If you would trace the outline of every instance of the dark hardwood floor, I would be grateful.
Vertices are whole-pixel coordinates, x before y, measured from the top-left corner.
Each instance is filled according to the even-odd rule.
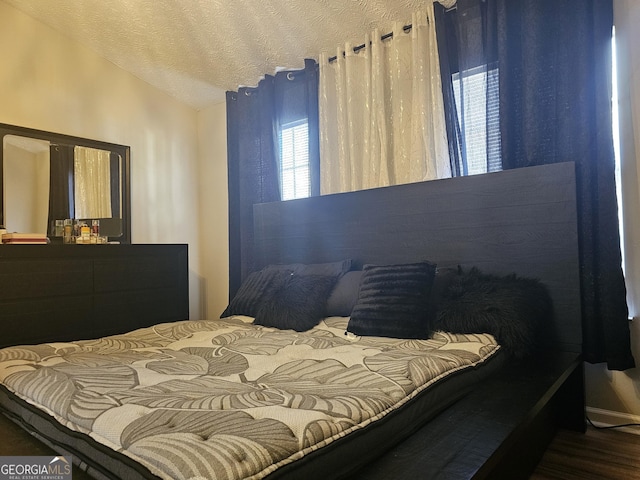
[[[556,436],[541,460],[530,480],[640,480],[640,436],[613,430],[597,430],[590,427],[585,434],[562,430]],[[49,455],[54,454],[50,449],[33,438],[2,415],[0,415],[0,456],[9,455]],[[86,480],[90,478],[87,474],[74,468],[73,480]]]
[[[640,435],[621,432],[613,429],[601,430],[589,427],[586,434],[562,430],[557,434],[538,465],[530,480],[635,480],[640,479]]]

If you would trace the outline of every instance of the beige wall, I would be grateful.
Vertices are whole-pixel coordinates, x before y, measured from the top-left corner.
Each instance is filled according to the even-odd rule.
[[[200,232],[202,271],[205,279],[202,296],[206,301],[206,309],[204,313],[206,318],[218,318],[228,303],[228,199],[227,176],[226,121],[226,103],[221,103],[199,112],[198,118],[199,148],[202,154],[198,188],[200,195]]]
[[[2,54],[0,67],[0,122],[127,145],[131,146],[132,239],[136,243],[189,243],[191,295],[191,318],[202,317],[199,227],[200,222],[198,193],[199,163],[197,135],[197,112],[154,88],[83,47],[0,1],[0,50]]]

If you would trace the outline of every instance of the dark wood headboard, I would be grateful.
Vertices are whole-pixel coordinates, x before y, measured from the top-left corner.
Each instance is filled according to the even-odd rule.
[[[504,171],[496,173],[431,181],[288,201],[254,205],[255,250],[256,268],[271,264],[300,262],[313,263],[334,261],[351,258],[359,265],[367,263],[387,264],[430,260],[441,266],[476,266],[486,273],[506,274],[511,273],[540,279],[548,288],[553,299],[559,348],[565,351],[582,352],[579,267],[574,163],[569,162]]]

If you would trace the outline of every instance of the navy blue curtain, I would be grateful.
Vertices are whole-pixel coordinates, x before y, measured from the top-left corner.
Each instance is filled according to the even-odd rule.
[[[611,41],[613,21],[613,0],[458,0],[458,10],[447,12],[440,8],[436,17],[438,33],[448,39],[440,53],[458,64],[461,58],[475,57],[480,44],[488,62],[497,62],[499,74],[499,109],[500,159],[503,169],[570,161],[576,162],[584,348],[585,359],[592,363],[606,362],[611,370],[625,370],[635,366],[631,351],[625,286],[622,270],[615,182],[615,166],[611,121]],[[474,28],[464,30],[462,25],[475,18]],[[464,47],[480,41],[469,51]],[[459,37],[462,30],[467,37]],[[449,102],[449,109],[456,108]]]
[[[479,0],[458,0],[455,8],[446,11],[439,3],[434,3],[438,45],[450,159],[453,176],[464,176],[478,170],[489,172],[502,170],[500,143],[501,139],[500,124],[497,115],[499,106],[498,57],[495,23],[496,3]],[[477,115],[481,106],[485,106],[482,115]]]
[[[49,150],[50,152],[50,172],[49,195],[48,224],[48,236],[54,236],[55,232],[55,220],[73,219],[75,217],[74,190],[74,147],[67,145],[51,145]]]
[[[229,204],[229,294],[232,299],[243,280],[254,269],[253,254],[253,204],[281,200],[280,187],[278,138],[280,126],[292,122],[307,119],[309,126],[309,159],[311,170],[311,194],[319,194],[318,84],[318,66],[314,60],[305,60],[305,68],[300,70],[280,72],[274,76],[268,75],[254,88],[241,88],[236,92],[226,92],[227,118],[228,178]]]
[[[120,179],[122,178],[121,169],[121,160],[120,155],[114,152],[110,152],[110,177],[111,181],[110,183],[111,207],[112,217],[117,218],[122,218],[121,203],[121,190]]]

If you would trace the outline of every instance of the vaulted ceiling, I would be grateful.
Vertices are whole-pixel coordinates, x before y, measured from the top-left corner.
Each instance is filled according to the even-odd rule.
[[[378,27],[382,34],[392,30],[393,21],[410,21],[412,12],[424,7],[429,0],[116,0],[0,0],[79,42],[114,64],[197,109],[223,101],[225,90],[235,90],[242,85],[256,85],[264,74],[273,73],[280,68],[302,68],[304,58],[318,59],[319,53],[324,51],[333,54],[346,42],[362,43],[365,34]]]

